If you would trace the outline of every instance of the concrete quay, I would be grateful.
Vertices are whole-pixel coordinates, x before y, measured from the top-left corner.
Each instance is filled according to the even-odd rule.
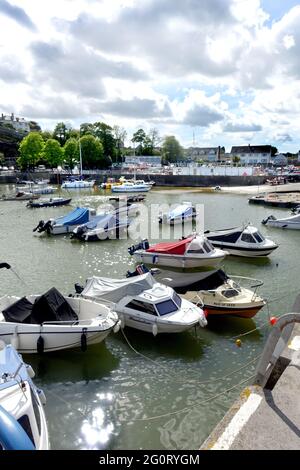
[[[265,387],[254,385],[245,388],[238,399],[215,429],[202,445],[200,450],[300,450],[300,444],[300,324],[296,323],[294,327],[291,339],[279,358]]]

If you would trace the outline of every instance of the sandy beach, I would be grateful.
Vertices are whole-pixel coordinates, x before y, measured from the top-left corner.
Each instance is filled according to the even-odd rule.
[[[203,188],[205,187],[194,188],[176,187],[163,189],[158,187],[152,188],[157,192],[164,194],[171,194],[177,191],[188,193],[211,192],[218,194],[226,193],[237,194],[254,195],[258,194],[271,193],[286,191],[300,191],[300,183],[289,183],[277,186],[265,185],[237,186],[230,187],[228,186],[221,186],[219,191],[211,187]]]

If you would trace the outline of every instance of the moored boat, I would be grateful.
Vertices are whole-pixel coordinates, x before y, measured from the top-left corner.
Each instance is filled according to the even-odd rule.
[[[300,230],[300,213],[296,213],[295,215],[292,215],[288,217],[282,218],[278,218],[278,220],[275,216],[271,215],[262,221],[262,224],[266,225],[266,226],[285,229]]]
[[[225,251],[215,248],[212,245],[203,235],[195,234],[183,239],[175,242],[164,242],[156,244],[150,247],[148,240],[144,240],[139,244],[131,246],[128,250],[130,255],[133,255],[137,261],[149,265],[153,265],[180,268],[187,268],[210,267],[218,265],[223,260],[227,254]]]
[[[178,333],[189,329],[198,324],[202,327],[206,326],[207,322],[202,309],[193,305],[188,301],[179,297],[173,289],[156,282],[150,273],[147,273],[142,275],[125,279],[116,279],[97,277],[89,278],[83,290],[77,287],[77,291],[82,297],[103,302],[111,306],[118,315],[121,322],[121,327],[128,326],[143,331],[151,333],[155,336],[159,333]]]
[[[68,205],[73,200],[70,198],[56,197],[58,198],[51,198],[47,200],[45,199],[40,200],[37,202],[33,202],[31,199],[26,206],[30,208],[34,208],[53,207],[59,207],[64,205]]]
[[[27,192],[19,191],[14,195],[2,195],[2,197],[0,199],[2,201],[29,201],[33,199],[38,199],[40,196],[38,194],[34,194]]]
[[[196,210],[193,204],[189,202],[184,202],[178,205],[175,209],[172,210],[167,213],[161,214],[159,217],[159,224],[168,224],[173,225],[187,222],[195,220],[197,216]]]
[[[64,181],[61,186],[61,188],[66,189],[77,189],[92,188],[95,184],[95,180],[89,181],[88,180],[72,179],[73,180]]]
[[[33,232],[43,233],[45,232],[52,235],[58,235],[70,233],[78,226],[86,223],[92,221],[96,217],[96,213],[95,209],[89,208],[82,208],[78,207],[64,216],[61,216],[55,219],[52,218],[46,221],[43,220],[39,221],[38,225],[33,229]]]
[[[213,231],[206,231],[205,234],[208,240],[216,247],[226,250],[231,255],[246,257],[258,257],[267,256],[279,247],[278,245],[271,240],[266,238],[259,232],[257,228],[247,223],[245,226]]]
[[[141,184],[136,184],[132,182],[125,182],[124,184],[112,186],[111,191],[115,193],[126,193],[137,192],[141,193],[142,192],[149,192],[152,186],[151,185]]]
[[[102,342],[113,329],[117,328],[118,320],[117,316],[109,307],[89,300],[63,296],[57,289],[53,288],[42,295],[31,295],[20,298],[12,296],[5,296],[0,299],[0,339],[7,344],[13,343],[18,351],[22,353],[37,353],[50,352],[67,349],[80,348],[84,351],[88,345]]]
[[[245,277],[227,276],[223,270],[218,271],[197,284],[197,290],[194,285],[193,289],[182,294],[183,298],[203,307],[207,312],[208,315],[222,315],[246,318],[251,318],[255,316],[260,309],[264,307],[266,303],[264,299],[257,294],[257,288],[263,284],[262,281]],[[240,280],[251,283],[251,289],[243,287]]]
[[[22,358],[11,345],[4,346],[3,342],[0,346],[0,450],[49,450],[48,429],[43,406],[46,400],[43,391],[36,387],[32,379],[34,376],[34,372],[32,368],[23,362]]]

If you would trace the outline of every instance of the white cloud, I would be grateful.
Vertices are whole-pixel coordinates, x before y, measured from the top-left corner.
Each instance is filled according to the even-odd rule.
[[[272,138],[285,146],[300,145],[297,140],[300,133],[300,5],[291,9],[279,20],[273,22],[271,14],[264,11],[259,0],[131,0],[55,0],[40,2],[32,0],[3,0],[0,7],[0,101],[4,109],[24,113],[26,117],[49,123],[58,119],[89,120],[101,116],[112,124],[118,123],[131,128],[140,123],[150,127],[155,122],[164,132],[180,135],[184,142],[190,141],[190,128],[197,129],[199,139],[208,144],[223,143],[230,146],[232,138],[243,144],[243,139],[271,143]]]

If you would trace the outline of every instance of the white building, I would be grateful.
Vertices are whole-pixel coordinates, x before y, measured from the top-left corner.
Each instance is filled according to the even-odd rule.
[[[224,160],[225,151],[225,147],[210,147],[206,148],[202,147],[189,147],[186,151],[186,157],[191,159],[197,161],[201,160],[211,162],[216,162],[219,160]]]
[[[240,160],[240,163],[244,165],[255,165],[259,164],[266,165],[271,163],[271,156],[272,150],[271,145],[263,145],[259,146],[251,145],[246,146],[233,146],[231,150],[231,155],[232,159],[237,156]]]
[[[3,124],[11,124],[13,128],[17,131],[29,132],[30,130],[29,122],[28,122],[23,118],[15,117],[13,112],[10,116],[9,116],[2,113],[0,117],[0,125]]]

